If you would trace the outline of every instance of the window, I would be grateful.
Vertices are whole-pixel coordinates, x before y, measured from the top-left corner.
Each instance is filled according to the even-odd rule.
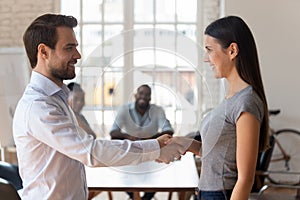
[[[219,102],[220,88],[220,83],[213,78],[208,67],[202,62],[204,50],[200,47],[204,24],[219,17],[219,0],[210,1],[186,0],[93,0],[86,1],[79,0],[61,0],[61,10],[63,14],[76,16],[80,24],[75,31],[80,44],[79,48],[82,54],[82,59],[77,68],[77,77],[75,81],[80,82],[86,93],[86,104],[84,111],[94,130],[102,137],[108,137],[108,133],[116,114],[118,106],[133,100],[134,93],[139,85],[147,83],[152,87],[152,102],[164,107],[167,117],[178,134],[184,134],[197,129],[202,113]]]

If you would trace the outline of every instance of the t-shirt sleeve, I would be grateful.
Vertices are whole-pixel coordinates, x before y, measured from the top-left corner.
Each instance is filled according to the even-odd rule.
[[[234,107],[233,117],[234,119],[235,124],[243,112],[247,112],[253,115],[255,118],[261,122],[264,116],[264,111],[263,104],[261,100],[255,93],[250,93],[252,94],[246,94],[240,97],[237,101]]]

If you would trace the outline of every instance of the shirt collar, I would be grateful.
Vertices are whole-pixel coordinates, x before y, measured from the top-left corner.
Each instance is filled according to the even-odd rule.
[[[136,109],[135,108],[135,102],[136,104],[135,100],[134,102],[129,103],[129,110],[136,111],[134,112],[138,113]],[[152,105],[153,104],[149,104],[149,106],[146,112],[144,113],[146,113],[151,109]]]
[[[135,108],[135,102],[131,102],[130,104],[129,102],[129,108],[130,110],[134,110]]]
[[[69,90],[65,84],[64,83],[62,87],[60,87],[57,85],[52,81],[50,79],[39,73],[34,71],[32,71],[30,82],[34,88],[35,87],[38,88],[43,91],[46,95],[50,96],[61,91],[65,96],[68,96],[69,94]]]

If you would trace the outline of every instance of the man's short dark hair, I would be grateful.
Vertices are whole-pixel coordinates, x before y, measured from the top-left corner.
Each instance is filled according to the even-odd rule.
[[[140,88],[144,87],[148,88],[150,91],[151,93],[151,87],[149,85],[145,84],[142,85],[137,88],[137,92]]]
[[[26,30],[23,36],[23,41],[25,46],[26,52],[30,62],[32,68],[36,67],[37,61],[37,55],[38,51],[37,49],[39,44],[43,43],[52,49],[54,49],[58,39],[56,28],[59,27],[66,27],[73,28],[77,26],[77,19],[73,17],[59,14],[45,14],[40,16],[33,21]]]
[[[72,82],[68,84],[67,87],[68,87],[70,91],[82,91],[83,93],[83,90],[80,85],[81,84],[79,84],[75,82]]]

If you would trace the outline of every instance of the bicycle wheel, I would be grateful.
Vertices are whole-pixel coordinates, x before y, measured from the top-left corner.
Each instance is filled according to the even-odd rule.
[[[277,142],[282,146],[283,150],[290,158],[289,160],[284,160],[282,152],[280,149],[278,144],[276,142],[275,144],[270,164],[268,170],[271,171],[281,172],[279,173],[270,173],[270,177],[275,183],[282,184],[287,184],[291,185],[299,183],[300,179],[300,132],[296,130],[290,129],[284,129],[276,131],[275,135]]]

